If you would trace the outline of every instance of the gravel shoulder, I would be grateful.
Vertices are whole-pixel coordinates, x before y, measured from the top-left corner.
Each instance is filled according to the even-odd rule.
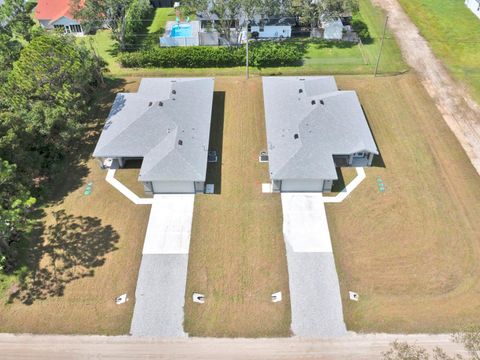
[[[38,359],[42,358],[55,359],[89,358],[140,359],[206,359],[210,360],[221,359],[273,359],[277,360],[286,359],[363,359],[367,360],[382,359],[381,353],[388,350],[390,343],[395,340],[406,341],[422,346],[431,351],[434,347],[439,346],[449,354],[458,353],[465,355],[460,345],[452,343],[449,335],[394,335],[380,334],[362,335],[352,334],[348,336],[336,338],[310,339],[295,338],[249,339],[220,339],[204,338],[174,339],[144,338],[123,336],[117,337],[91,336],[43,336],[0,334],[0,347],[2,351],[2,359]]]

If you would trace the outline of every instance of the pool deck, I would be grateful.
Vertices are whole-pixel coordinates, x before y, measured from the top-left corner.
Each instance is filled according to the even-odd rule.
[[[199,46],[199,33],[201,29],[200,22],[198,21],[191,21],[187,23],[184,22],[178,23],[175,21],[168,21],[166,25],[166,30],[164,35],[160,39],[160,45],[165,47],[172,46]],[[190,36],[182,36],[181,32],[178,36],[172,36],[172,29],[177,25],[183,26],[190,25],[191,27],[191,32]]]

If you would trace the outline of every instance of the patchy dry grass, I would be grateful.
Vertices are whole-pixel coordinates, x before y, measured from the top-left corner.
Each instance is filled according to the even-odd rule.
[[[386,167],[367,168],[367,178],[344,203],[326,205],[342,293],[345,317],[349,330],[369,332],[446,332],[480,320],[480,245],[480,178],[413,73],[400,76],[380,78],[345,76],[336,78],[341,89],[357,89]],[[192,335],[245,337],[290,336],[290,307],[286,258],[282,233],[282,219],[280,196],[261,194],[261,182],[268,182],[268,165],[258,163],[258,153],[266,147],[263,101],[260,79],[216,78],[215,114],[210,147],[219,152],[219,163],[209,166],[207,182],[215,183],[217,195],[197,195],[192,232],[185,309],[185,330]],[[105,173],[91,160],[69,168],[52,195],[51,204],[45,207],[38,235],[32,241],[30,265],[36,276],[27,287],[4,292],[0,306],[0,332],[125,334],[129,330],[134,302],[133,298],[150,206],[136,206],[105,182]],[[141,194],[142,190],[136,180],[138,169],[124,169],[117,175]],[[98,115],[93,125],[102,123],[113,99],[110,94],[98,107]],[[191,302],[192,291],[206,293],[207,302],[200,306]],[[125,292],[133,299],[123,306],[114,305],[114,297]],[[139,79],[126,79],[121,91],[135,91]],[[282,290],[285,300],[277,304],[270,303],[270,293]],[[359,303],[347,301],[347,290],[359,291]],[[341,174],[347,184],[354,175],[353,169],[344,169]],[[383,179],[387,192],[379,193],[376,182],[377,175]],[[85,184],[93,181],[92,195],[84,196]]]
[[[347,200],[340,204],[327,204],[327,211],[342,291],[345,317],[349,330],[372,332],[446,332],[480,321],[480,267],[478,261],[480,254],[480,179],[460,145],[441,117],[430,99],[413,74],[386,78],[342,77],[337,79],[341,89],[357,89],[386,167],[367,168],[367,178]],[[347,300],[348,289],[360,292],[360,301],[356,303]],[[385,183],[386,193],[380,193],[375,182],[378,175]]]
[[[258,159],[259,152],[266,147],[266,139],[261,81],[257,78],[247,81],[240,78],[216,79],[215,112],[211,147],[220,153],[220,164],[209,167],[208,182],[214,182],[220,193],[213,195],[201,195],[196,198],[190,249],[185,311],[185,329],[190,335],[201,336],[256,337],[277,336],[288,336],[290,332],[290,307],[286,258],[282,232],[282,217],[280,195],[261,194],[261,182],[268,182],[268,164],[259,164]],[[193,304],[191,297],[193,291],[204,293],[207,299],[204,305]],[[271,301],[271,293],[282,290],[285,300],[274,305]],[[224,125],[221,121],[224,113]]]

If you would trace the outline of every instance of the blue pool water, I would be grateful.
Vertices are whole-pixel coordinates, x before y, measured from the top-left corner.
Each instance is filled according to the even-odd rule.
[[[181,37],[192,37],[192,26],[188,24],[176,24],[174,25],[173,25],[171,30],[170,37],[174,38]]]

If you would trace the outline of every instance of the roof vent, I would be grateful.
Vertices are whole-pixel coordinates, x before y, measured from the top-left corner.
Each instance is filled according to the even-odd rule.
[[[303,93],[303,89],[299,89],[298,91],[300,94]]]
[[[149,102],[148,106],[150,106],[148,107],[152,106],[153,102]]]
[[[316,103],[315,99],[314,101],[313,99],[311,102],[312,105],[315,105]]]
[[[163,102],[161,101],[159,101],[158,106],[163,107]]]
[[[299,134],[297,133],[294,134],[294,139],[298,139],[299,138]]]
[[[320,104],[323,105],[324,105],[324,100],[320,100]]]
[[[183,145],[183,141],[182,140],[178,140],[178,145],[182,146]]]
[[[176,94],[176,90],[173,89],[172,92],[172,94],[176,95],[174,94]]]

